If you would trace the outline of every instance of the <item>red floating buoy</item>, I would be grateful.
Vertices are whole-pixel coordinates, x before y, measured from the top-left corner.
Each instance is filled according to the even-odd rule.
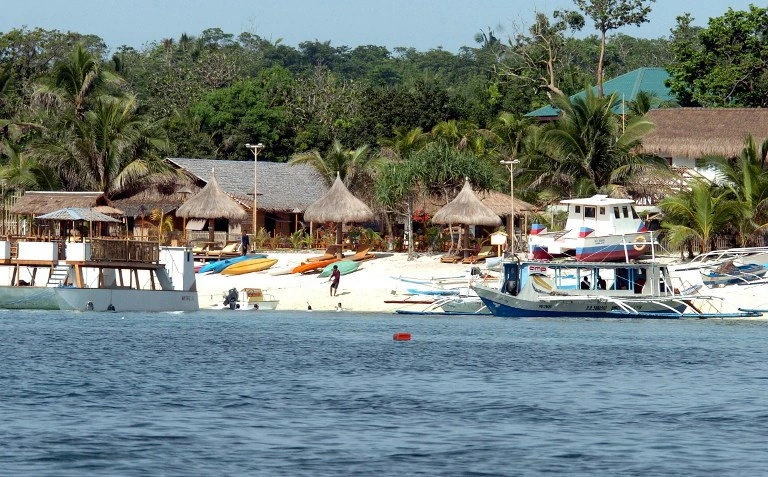
[[[398,341],[407,341],[411,340],[411,334],[409,333],[402,332],[398,332],[393,335],[393,340]]]

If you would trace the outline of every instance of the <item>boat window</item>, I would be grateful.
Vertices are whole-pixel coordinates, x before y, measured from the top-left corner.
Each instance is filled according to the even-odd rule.
[[[614,216],[616,219],[620,218],[620,212],[618,207],[615,207],[613,208],[614,212]]]
[[[631,207],[631,210],[632,216],[634,219],[638,219],[639,217],[634,207]]]
[[[577,206],[574,206],[574,211],[576,214],[580,214],[581,212],[581,207],[579,205],[575,205]]]
[[[599,210],[599,214],[601,215],[605,215],[606,211],[605,207],[600,207]]]
[[[584,211],[584,216],[587,218],[595,218],[595,207],[591,207],[585,206]]]
[[[624,218],[628,218],[629,217],[628,208],[625,206],[622,207],[623,216]]]

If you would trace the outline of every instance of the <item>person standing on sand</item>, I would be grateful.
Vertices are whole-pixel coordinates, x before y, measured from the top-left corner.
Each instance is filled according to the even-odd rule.
[[[334,265],[332,273],[330,277],[329,281],[331,281],[330,290],[330,296],[336,296],[340,279],[340,272],[337,265]]]
[[[242,255],[245,256],[248,252],[250,241],[248,234],[244,231],[242,232],[241,243],[241,247]]]

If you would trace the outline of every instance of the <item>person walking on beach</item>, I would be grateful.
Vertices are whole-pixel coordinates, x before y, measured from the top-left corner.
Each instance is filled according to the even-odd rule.
[[[248,234],[244,231],[242,232],[241,243],[241,247],[242,255],[244,256],[248,253],[250,242],[250,240]]]
[[[330,290],[330,296],[336,296],[340,279],[340,272],[337,265],[334,265],[332,273],[329,280],[331,281]]]

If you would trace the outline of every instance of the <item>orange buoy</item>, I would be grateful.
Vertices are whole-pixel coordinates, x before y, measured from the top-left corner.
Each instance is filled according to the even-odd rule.
[[[398,332],[393,335],[393,340],[398,341],[407,341],[411,340],[411,334],[409,333],[402,332]]]

